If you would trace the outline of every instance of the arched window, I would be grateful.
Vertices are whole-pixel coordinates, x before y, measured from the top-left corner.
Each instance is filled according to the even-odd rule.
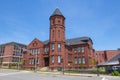
[[[59,20],[58,19],[57,24],[60,24],[62,22]]]
[[[52,38],[54,38],[54,29],[52,32]]]
[[[60,30],[58,30],[58,37],[60,37]]]

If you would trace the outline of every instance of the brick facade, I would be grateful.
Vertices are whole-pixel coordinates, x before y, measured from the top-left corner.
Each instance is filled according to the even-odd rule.
[[[92,61],[95,60],[94,57],[94,51],[92,45],[93,45],[92,40],[88,37],[83,37],[70,39],[66,39],[65,34],[65,18],[59,10],[60,9],[56,9],[52,15],[51,15],[49,19],[50,19],[50,33],[49,40],[43,41],[43,42],[37,39],[34,39],[27,47],[29,51],[23,53],[24,57],[23,59],[25,63],[24,66],[25,69],[31,69],[47,67],[50,69],[48,70],[59,70],[65,68],[63,69],[73,68],[71,69],[86,68],[93,67]],[[39,50],[40,52],[39,54],[35,51]],[[33,44],[37,43],[36,44],[36,45]],[[39,62],[38,64],[36,63]],[[40,61],[37,61],[38,60]]]
[[[59,10],[60,9],[56,9],[50,17],[49,19],[50,21],[49,39],[45,41],[40,41],[40,40],[36,38],[27,46],[26,45],[14,42],[12,42],[0,45],[0,56],[10,56],[8,57],[2,58],[4,57],[0,57],[0,63],[1,61],[3,65],[9,65],[9,63],[18,62],[18,59],[13,57],[14,56],[21,56],[23,60],[24,63],[23,66],[24,69],[39,69],[44,67],[48,67],[50,71],[51,70],[55,70],[70,69],[88,68],[95,67],[95,65],[101,63],[101,62],[105,62],[109,60],[114,56],[119,53],[120,53],[120,50],[113,50],[95,51],[93,48],[93,43],[91,38],[87,37],[81,37],[69,39],[66,39],[65,34],[65,27],[66,29],[65,22],[65,18]],[[27,50],[24,49],[27,48]]]
[[[10,63],[18,62],[18,57],[14,57],[17,56],[22,56],[22,52],[21,54],[22,50],[21,52],[22,48],[26,48],[26,45],[19,43],[13,42],[9,42],[11,43],[1,44],[0,47],[0,61],[2,66],[8,67]]]
[[[120,50],[105,50],[103,51],[95,51],[96,58],[95,56],[95,58],[98,63],[98,64],[102,62],[105,62],[109,60],[116,55],[120,53]]]

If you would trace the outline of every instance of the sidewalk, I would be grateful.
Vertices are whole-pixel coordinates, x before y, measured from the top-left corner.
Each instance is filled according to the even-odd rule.
[[[105,75],[99,74],[99,76],[96,75],[98,74],[92,74],[80,73],[64,73],[64,75],[71,76],[77,76],[90,77],[110,77],[114,78],[112,77],[116,78],[120,77],[120,76],[115,76]],[[38,72],[36,73],[45,74],[52,74],[59,75],[63,75],[63,73],[61,72]]]

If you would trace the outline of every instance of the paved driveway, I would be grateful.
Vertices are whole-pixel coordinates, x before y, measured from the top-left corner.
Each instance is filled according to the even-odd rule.
[[[60,75],[46,74],[36,73],[23,71],[18,72],[20,71],[5,70],[4,71],[0,71],[0,80],[102,80],[102,77],[90,77],[78,76],[74,76]],[[120,78],[114,78],[116,77],[111,78],[113,77],[107,77],[107,80],[120,80]]]

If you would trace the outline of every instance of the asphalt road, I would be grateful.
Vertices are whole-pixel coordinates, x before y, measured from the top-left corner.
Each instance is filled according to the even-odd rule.
[[[79,76],[75,76],[61,75],[47,74],[43,74],[30,72],[20,71],[21,72],[9,70],[3,70],[5,71],[0,71],[0,80],[102,80],[102,77],[96,77],[98,76],[94,77],[89,77]],[[115,78],[117,77],[107,77],[106,80],[120,80],[120,77]]]

